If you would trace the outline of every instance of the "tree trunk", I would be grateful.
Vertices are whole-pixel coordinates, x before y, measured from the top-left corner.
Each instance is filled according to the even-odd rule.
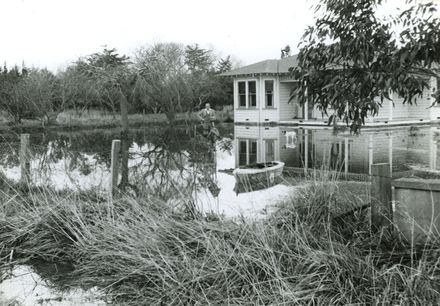
[[[169,122],[169,123],[173,123],[175,120],[175,113],[172,111],[167,111],[166,114],[167,118]]]
[[[15,114],[17,115],[14,115],[14,123],[17,124],[21,124],[21,116],[19,114]]]
[[[121,180],[119,186],[120,191],[125,191],[127,186],[129,182],[129,170],[128,166],[129,156],[129,147],[130,149],[128,134],[122,131],[121,136]]]
[[[121,118],[122,128],[123,132],[128,134],[129,129],[128,122],[128,104],[127,99],[123,93],[121,91],[120,93],[120,102]]]

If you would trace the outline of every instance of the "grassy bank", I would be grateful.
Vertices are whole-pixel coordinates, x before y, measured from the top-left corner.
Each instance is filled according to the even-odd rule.
[[[75,265],[69,279],[72,286],[99,286],[111,302],[130,305],[167,305],[171,304],[192,305],[224,304],[329,305],[414,304],[423,305],[440,303],[440,274],[438,258],[438,243],[412,248],[395,233],[370,233],[368,210],[355,210],[340,220],[340,208],[355,208],[365,204],[366,186],[354,190],[338,182],[317,179],[289,200],[278,205],[278,209],[266,219],[258,221],[244,220],[239,221],[211,218],[191,219],[184,212],[184,206],[171,208],[160,201],[146,195],[139,198],[122,197],[112,202],[94,193],[56,193],[46,189],[20,190],[3,186],[1,197],[0,224],[1,258],[9,258],[12,251],[14,262],[30,262],[43,259],[58,262],[70,262]]]
[[[50,129],[80,129],[103,128],[112,128],[121,126],[121,119],[119,114],[113,114],[109,112],[97,110],[83,111],[78,111],[68,110],[59,114],[54,122],[43,127]],[[165,114],[129,114],[128,119],[130,127],[136,127],[154,124],[168,124],[169,122]],[[0,130],[18,129],[43,128],[42,122],[38,120],[29,120],[23,119],[21,124],[16,124],[9,118],[4,115],[0,116]],[[176,114],[175,121],[176,124],[188,122],[195,122],[200,121],[196,113],[180,113]],[[217,122],[233,122],[233,111],[226,109],[221,111],[216,112]]]

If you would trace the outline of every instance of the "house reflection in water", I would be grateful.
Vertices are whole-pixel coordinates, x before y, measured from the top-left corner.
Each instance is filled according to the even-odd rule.
[[[437,161],[439,152],[437,143],[440,138],[440,126],[402,127],[390,129],[363,129],[360,135],[352,135],[348,132],[339,132],[336,136],[331,128],[325,129],[301,128],[278,126],[253,126],[235,125],[235,167],[258,162],[277,160],[284,161],[286,168],[299,169],[329,169],[347,173],[370,175],[372,163],[389,163],[394,176],[415,167],[433,170],[438,170]]]

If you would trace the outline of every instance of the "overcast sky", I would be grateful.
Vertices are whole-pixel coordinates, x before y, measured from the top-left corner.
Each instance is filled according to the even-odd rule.
[[[252,0],[110,0],[0,0],[0,28],[1,34],[0,61],[9,65],[25,63],[27,66],[46,67],[53,70],[64,67],[79,57],[99,51],[105,45],[110,48],[116,48],[119,52],[130,56],[138,47],[159,42],[179,42],[185,44],[199,43],[202,47],[215,49],[221,56],[232,55],[244,65],[270,58],[279,58],[281,48],[288,44],[295,50],[302,34],[307,25],[313,24],[313,11],[311,7],[317,0],[274,0],[270,1]],[[404,3],[404,0],[389,0],[395,4]]]

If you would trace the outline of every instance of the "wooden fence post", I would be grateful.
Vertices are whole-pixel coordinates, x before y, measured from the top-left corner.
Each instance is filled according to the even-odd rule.
[[[374,230],[379,230],[383,227],[389,226],[393,219],[392,203],[391,182],[391,178],[390,163],[379,163],[377,164],[372,164],[371,169],[372,173],[371,182],[371,225]]]
[[[113,140],[112,142],[111,155],[111,177],[110,188],[111,194],[113,194],[117,187],[119,170],[119,154],[120,150],[121,142],[120,140]]]
[[[30,135],[28,134],[21,134],[20,137],[20,148],[19,155],[21,175],[20,180],[23,183],[28,183],[30,178],[30,166],[29,145],[29,139]]]

